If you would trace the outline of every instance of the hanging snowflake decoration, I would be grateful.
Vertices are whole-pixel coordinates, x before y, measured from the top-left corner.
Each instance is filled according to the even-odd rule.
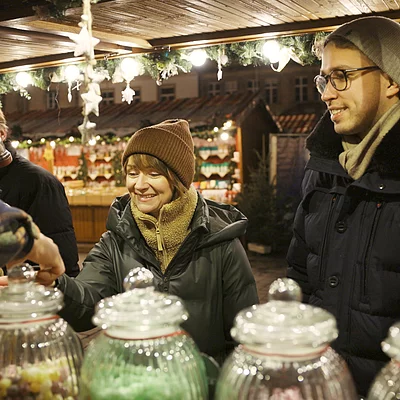
[[[98,116],[99,114],[99,104],[102,100],[99,83],[104,79],[104,75],[93,69],[96,62],[94,55],[94,46],[99,43],[99,39],[92,37],[92,27],[91,0],[83,0],[83,13],[79,25],[81,28],[80,34],[71,34],[70,37],[76,44],[74,56],[84,56],[84,63],[83,80],[82,84],[83,90],[81,97],[83,101],[83,108],[82,113],[84,118],[83,122],[78,128],[82,135],[82,143],[85,144],[94,140],[95,130],[96,124],[89,121],[89,114],[93,113]],[[92,0],[93,3],[97,1]]]

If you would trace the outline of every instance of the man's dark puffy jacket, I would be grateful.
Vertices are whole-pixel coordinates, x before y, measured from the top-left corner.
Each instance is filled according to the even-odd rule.
[[[8,140],[5,146],[12,152],[13,158],[12,163],[6,167],[0,168],[0,199],[12,206],[22,209],[30,215],[43,234],[51,238],[58,247],[66,268],[66,273],[71,276],[75,276],[79,273],[78,252],[75,234],[72,221],[72,217],[65,191],[63,186],[57,178],[46,170],[34,164],[23,157],[17,154],[11,146]]]
[[[258,302],[256,287],[247,256],[239,239],[245,232],[247,220],[237,209],[229,205],[221,205],[200,197],[190,226],[191,231],[172,260],[164,275],[161,271],[160,264],[142,236],[133,218],[129,203],[130,199],[129,194],[115,200],[111,207],[107,223],[108,230],[90,252],[85,260],[83,269],[76,279],[70,279],[64,275],[60,277],[58,287],[64,294],[65,307],[59,314],[78,331],[87,330],[93,327],[91,320],[96,303],[103,298],[123,292],[123,280],[130,270],[137,267],[145,267],[153,273],[156,289],[179,296],[183,300],[190,318],[182,326],[194,339],[201,350],[221,361],[233,345],[230,332],[235,315],[242,309]]]
[[[361,395],[365,395],[373,378],[388,359],[381,349],[381,341],[386,337],[389,327],[400,318],[400,121],[387,134],[377,149],[367,172],[356,181],[350,178],[338,162],[338,156],[343,150],[340,136],[335,133],[327,113],[306,142],[311,155],[307,166],[303,183],[303,199],[295,216],[294,235],[288,254],[288,275],[299,283],[308,302],[313,305],[323,307],[336,316],[340,335],[332,345],[347,361]]]

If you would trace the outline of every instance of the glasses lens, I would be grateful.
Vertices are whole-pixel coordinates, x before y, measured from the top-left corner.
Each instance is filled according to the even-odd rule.
[[[323,93],[326,87],[327,83],[326,79],[325,77],[321,75],[317,75],[316,77],[315,75],[314,81],[317,89],[320,94],[324,94]]]
[[[346,76],[344,72],[340,70],[335,70],[331,72],[330,79],[333,86],[333,87],[339,91],[342,91],[346,89],[347,81]]]

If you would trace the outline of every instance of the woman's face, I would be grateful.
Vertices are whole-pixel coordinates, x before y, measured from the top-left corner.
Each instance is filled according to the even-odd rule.
[[[172,201],[173,197],[173,191],[167,178],[159,172],[152,170],[141,171],[131,163],[131,159],[129,158],[126,169],[126,185],[131,197],[140,211],[158,218],[160,209],[166,204]]]

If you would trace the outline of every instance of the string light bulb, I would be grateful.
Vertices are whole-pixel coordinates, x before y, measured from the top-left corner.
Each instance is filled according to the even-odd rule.
[[[279,44],[276,40],[267,40],[263,46],[263,53],[266,58],[268,58],[271,63],[275,63],[279,61],[281,48]]]
[[[225,132],[223,132],[222,134],[221,132],[220,138],[221,140],[226,141],[228,140],[230,136],[229,133]]]
[[[207,54],[205,50],[203,49],[197,49],[190,53],[190,59],[191,63],[195,66],[203,66],[207,59]]]
[[[24,88],[25,88],[29,85],[32,84],[32,79],[31,75],[27,72],[18,72],[15,78],[18,85]]]

